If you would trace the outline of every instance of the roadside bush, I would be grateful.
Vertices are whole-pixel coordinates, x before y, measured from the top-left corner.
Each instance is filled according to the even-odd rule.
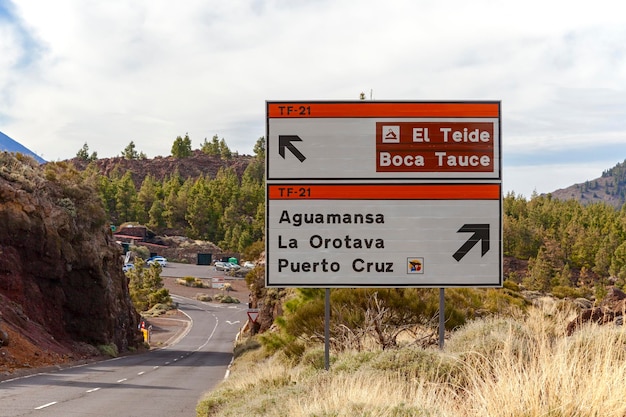
[[[117,346],[115,344],[111,343],[111,344],[97,346],[97,347],[101,354],[114,358],[118,357],[119,353]]]
[[[340,350],[362,350],[367,343],[375,343],[382,349],[397,347],[400,342],[400,337],[404,338],[407,334],[415,336],[423,329],[436,329],[438,324],[439,299],[438,292],[434,290],[426,290],[394,288],[396,289],[334,289],[331,293],[331,338],[334,348]],[[324,339],[324,289],[298,289],[297,296],[285,303],[285,314],[282,320],[276,320],[276,324],[285,324],[281,328],[287,334],[300,338]],[[452,329],[465,323],[467,315],[483,305],[480,295],[467,292],[463,293],[450,292],[445,294],[448,301],[445,306],[446,329]]]
[[[231,303],[238,304],[241,302],[237,298],[222,294],[218,294],[214,296],[214,301],[221,303]]]
[[[196,297],[196,300],[204,302],[209,302],[213,300],[209,294],[197,293],[195,299]]]
[[[164,314],[168,311],[172,309],[171,305],[167,304],[157,303],[159,304],[156,304],[146,312],[142,313],[142,316],[149,317],[157,317]]]
[[[178,284],[190,287],[200,288],[204,287],[204,283],[201,279],[194,277],[188,276],[181,279],[177,279],[176,281]]]
[[[146,311],[157,304],[171,304],[172,302],[169,292],[164,286],[163,281],[160,275],[161,268],[157,263],[148,268],[144,267],[144,262],[138,258],[135,262],[135,268],[129,270],[126,274],[129,279],[129,290],[131,298],[135,307],[139,312]]]
[[[149,258],[150,256],[150,251],[147,247],[131,245],[129,249],[137,256],[145,260]]]
[[[234,348],[233,353],[234,358],[237,358],[247,352],[253,351],[261,349],[262,346],[256,338],[252,337],[246,339],[241,343],[236,344]]]
[[[551,294],[560,299],[569,298],[575,299],[578,298],[585,298],[589,295],[585,289],[581,288],[576,288],[564,286],[556,286],[552,288]]]

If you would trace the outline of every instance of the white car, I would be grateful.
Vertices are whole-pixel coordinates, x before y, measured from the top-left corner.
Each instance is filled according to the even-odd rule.
[[[223,262],[219,261],[217,262],[215,262],[214,266],[216,271],[230,271],[231,267],[231,264],[227,262]]]
[[[242,265],[244,268],[248,268],[251,269],[255,267],[255,264],[253,262],[247,261],[242,264]]]
[[[148,265],[152,265],[152,264],[156,263],[160,264],[161,267],[166,267],[167,265],[167,259],[162,256],[155,256],[150,258],[149,258],[147,262]]]

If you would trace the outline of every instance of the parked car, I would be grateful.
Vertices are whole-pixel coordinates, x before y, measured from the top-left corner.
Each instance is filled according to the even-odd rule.
[[[214,265],[216,271],[230,271],[231,269],[231,264],[227,262],[216,261]]]
[[[125,272],[125,273],[135,268],[133,263],[125,263],[123,267],[123,272]]]
[[[235,263],[229,262],[227,263],[230,265],[230,269],[233,270],[237,270],[241,269],[241,266]]]
[[[244,262],[242,266],[245,268],[247,268],[251,269],[255,267],[255,264],[253,262],[247,261],[245,262]]]
[[[147,262],[148,265],[153,265],[151,264],[157,263],[162,267],[166,267],[167,265],[167,260],[165,257],[161,256],[155,256],[148,259]]]

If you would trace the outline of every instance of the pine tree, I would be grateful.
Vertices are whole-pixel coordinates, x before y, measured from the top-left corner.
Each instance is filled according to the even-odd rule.
[[[183,158],[188,157],[192,155],[192,147],[191,140],[186,132],[184,139],[179,136],[175,139],[171,149],[172,156],[179,158]]]

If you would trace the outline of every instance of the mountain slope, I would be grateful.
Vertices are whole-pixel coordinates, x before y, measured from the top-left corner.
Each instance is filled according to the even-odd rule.
[[[581,183],[562,189],[557,190],[551,193],[552,197],[561,200],[577,200],[584,204],[603,202],[619,209],[626,201],[626,160],[603,172],[601,177]]]
[[[13,153],[20,153],[25,155],[32,156],[37,162],[41,163],[45,163],[46,161],[30,150],[18,142],[14,140],[5,134],[0,131],[0,151],[5,151]]]

